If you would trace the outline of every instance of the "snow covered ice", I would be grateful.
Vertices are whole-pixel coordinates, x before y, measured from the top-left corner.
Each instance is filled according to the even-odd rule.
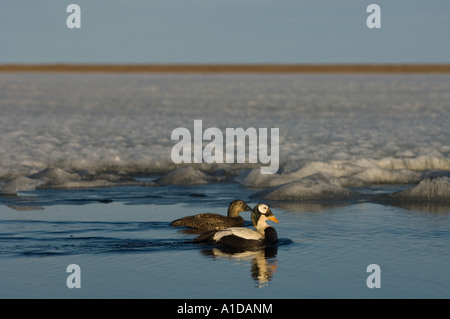
[[[352,194],[351,188],[383,184],[405,184],[419,186],[397,198],[424,197],[424,183],[433,183],[433,179],[448,176],[450,169],[450,75],[316,74],[113,74],[3,73],[0,78],[0,193],[9,194],[41,187],[92,187],[142,183],[135,176],[155,174],[163,184],[180,184],[211,183],[223,180],[236,182],[268,192],[266,197],[281,200],[324,199]],[[170,139],[172,130],[178,127],[191,128],[195,119],[201,119],[206,127],[216,127],[224,131],[228,127],[280,128],[280,169],[276,175],[260,175],[258,166],[247,164],[200,164],[178,165],[171,162],[170,153],[175,142]],[[440,179],[438,189],[429,199],[448,199],[447,179]]]

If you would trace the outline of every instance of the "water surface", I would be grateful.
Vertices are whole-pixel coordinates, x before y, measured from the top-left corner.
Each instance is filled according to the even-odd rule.
[[[222,213],[233,198],[242,198],[252,205],[257,204],[248,197],[253,191],[231,184],[214,184],[180,188],[171,186],[160,188],[135,186],[99,189],[67,190],[39,190],[21,193],[18,197],[1,197],[3,204],[0,208],[0,248],[1,282],[0,297],[5,298],[351,298],[448,298],[450,291],[450,278],[447,273],[450,265],[448,246],[450,242],[450,214],[448,209],[426,210],[410,209],[367,202],[322,204],[308,203],[273,206],[273,211],[281,223],[275,226],[281,239],[276,250],[249,252],[232,255],[213,247],[188,243],[195,235],[185,233],[169,225],[170,221],[181,216],[208,211]],[[68,264],[78,264],[81,269],[81,289],[69,289],[66,285]],[[370,274],[365,271],[369,264],[378,264],[381,269],[381,288],[369,289],[365,282]],[[175,204],[170,202],[176,194],[179,201]],[[243,213],[248,222],[249,216]]]

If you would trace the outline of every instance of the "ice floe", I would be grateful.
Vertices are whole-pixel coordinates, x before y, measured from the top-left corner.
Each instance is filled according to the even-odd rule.
[[[254,197],[260,198],[265,200],[280,201],[316,200],[331,200],[348,199],[357,195],[345,188],[341,187],[339,181],[335,178],[321,173],[317,173],[306,177],[281,185],[268,188],[255,194]]]
[[[213,181],[211,177],[204,173],[191,167],[184,167],[175,170],[160,178],[155,181],[157,183],[163,185],[169,185],[167,184],[176,185],[186,185],[201,184],[205,184]]]
[[[32,179],[25,177],[19,177],[12,180],[2,184],[0,184],[0,194],[7,195],[16,195],[18,192],[23,191],[27,191],[34,190],[37,186],[42,184],[42,182],[38,180]]]
[[[395,200],[400,201],[441,202],[446,202],[450,203],[450,178],[445,176],[433,179],[427,179],[422,181],[415,187],[394,193],[390,197]]]

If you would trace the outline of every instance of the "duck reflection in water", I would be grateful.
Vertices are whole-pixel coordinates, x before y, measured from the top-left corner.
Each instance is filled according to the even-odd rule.
[[[202,250],[202,254],[209,257],[220,258],[226,258],[231,260],[244,261],[251,261],[251,268],[250,270],[252,279],[257,283],[257,287],[260,288],[267,286],[272,279],[274,274],[277,270],[278,260],[275,258],[277,253],[278,248],[276,245],[268,247],[255,250],[237,251],[227,248],[220,248],[216,247]]]

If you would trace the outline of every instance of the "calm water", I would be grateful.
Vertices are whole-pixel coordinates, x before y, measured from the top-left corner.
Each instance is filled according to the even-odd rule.
[[[257,204],[249,197],[255,190],[225,183],[194,186],[139,187],[135,186],[72,190],[43,189],[21,193],[17,196],[2,196],[0,210],[0,298],[446,298],[450,297],[450,253],[450,213],[448,207],[415,206],[405,207],[385,206],[371,202],[322,204],[285,204],[280,207],[271,205],[280,223],[276,225],[281,242],[275,251],[252,252],[230,255],[206,245],[197,245],[187,242],[196,235],[184,233],[169,226],[170,221],[181,216],[207,211],[224,213],[229,202],[235,198],[242,198],[252,205]],[[81,270],[81,289],[69,289],[65,283],[69,274],[65,271],[69,264],[78,264]],[[366,267],[371,264],[379,264],[381,271],[381,288],[368,289]]]

